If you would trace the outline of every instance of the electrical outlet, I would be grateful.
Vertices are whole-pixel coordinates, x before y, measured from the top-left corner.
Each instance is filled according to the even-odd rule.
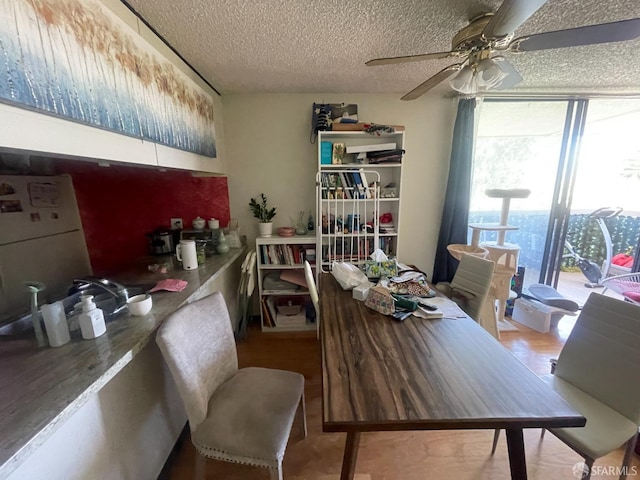
[[[183,222],[182,218],[171,218],[171,229],[178,230],[179,230],[183,229]]]

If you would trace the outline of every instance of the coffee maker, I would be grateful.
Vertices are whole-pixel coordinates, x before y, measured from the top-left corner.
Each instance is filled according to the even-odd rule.
[[[151,232],[146,234],[148,241],[149,255],[166,255],[175,253],[175,246],[174,231],[163,228],[159,228]]]

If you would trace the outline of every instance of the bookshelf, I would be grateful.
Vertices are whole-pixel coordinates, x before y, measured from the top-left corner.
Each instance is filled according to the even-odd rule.
[[[318,136],[318,168],[316,176],[316,218],[318,271],[329,271],[331,261],[346,261],[360,265],[376,247],[382,249],[389,256],[398,256],[398,230],[402,190],[402,155],[386,155],[379,150],[404,150],[404,132],[376,135],[358,131],[319,131]],[[337,150],[344,150],[340,164],[334,163],[335,144],[341,145]]]
[[[316,323],[308,320],[306,312],[314,312],[307,287],[295,284],[296,281],[305,285],[303,263],[305,259],[315,268],[316,235],[310,235],[283,237],[275,235],[270,237],[257,237],[256,242],[257,276],[260,304],[261,326],[263,332],[272,332],[316,330]],[[286,315],[294,312],[300,304],[300,311],[293,315]]]

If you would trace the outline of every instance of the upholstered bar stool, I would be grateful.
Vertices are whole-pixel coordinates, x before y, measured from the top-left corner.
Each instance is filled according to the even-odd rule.
[[[270,469],[272,478],[282,480],[282,461],[296,412],[300,410],[303,435],[307,435],[304,405],[304,376],[294,372],[262,368],[238,368],[236,348],[230,319],[224,299],[220,293],[216,293],[182,307],[170,316],[159,329],[156,340],[175,381],[188,416],[192,442],[197,451],[196,478],[204,478],[204,457],[230,462],[253,465]]]

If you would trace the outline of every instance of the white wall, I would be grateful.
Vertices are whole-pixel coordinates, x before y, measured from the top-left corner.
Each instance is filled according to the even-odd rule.
[[[400,95],[348,94],[238,94],[222,96],[231,215],[239,220],[242,232],[247,234],[251,246],[256,235],[257,225],[248,208],[249,199],[263,191],[278,210],[274,223],[276,227],[291,224],[299,210],[313,211],[315,203],[315,174],[317,167],[317,147],[309,142],[312,103],[357,103],[360,121],[406,126],[402,194],[402,206],[399,247],[400,261],[416,265],[431,276],[446,184],[456,103],[455,99],[426,95],[415,101],[405,102],[399,100]]]

